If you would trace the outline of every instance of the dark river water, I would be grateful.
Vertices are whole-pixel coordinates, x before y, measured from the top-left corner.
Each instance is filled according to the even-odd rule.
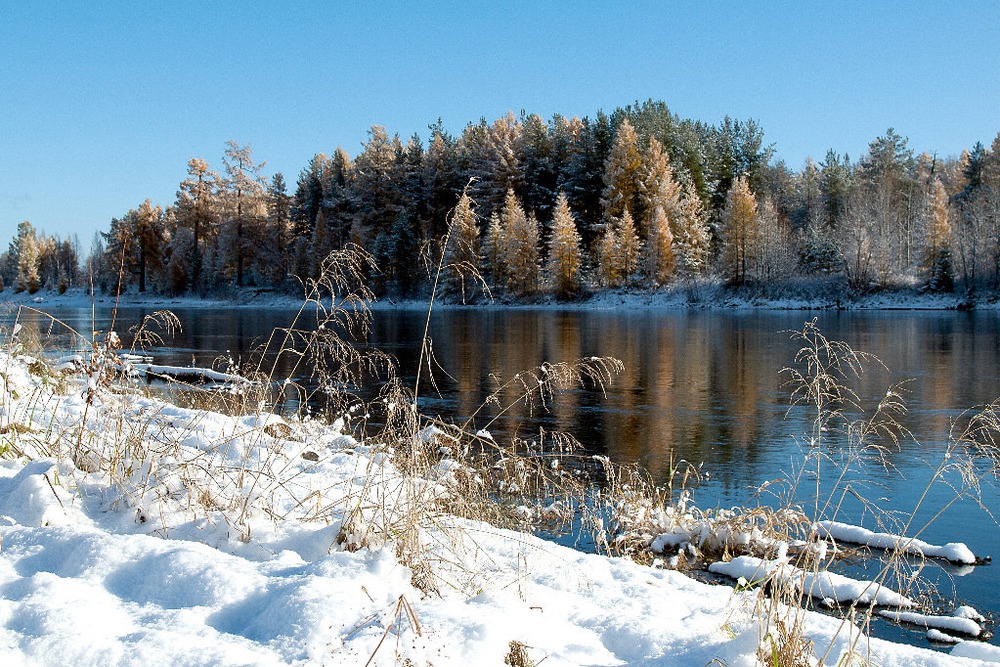
[[[755,488],[800,468],[811,420],[801,408],[789,412],[790,389],[781,370],[792,364],[800,344],[789,335],[815,317],[822,334],[880,358],[889,371],[874,364],[852,385],[866,409],[872,410],[891,384],[904,382],[907,413],[901,420],[914,436],[886,455],[890,473],[881,465],[864,466],[850,476],[858,491],[898,517],[912,513],[946,447],[950,426],[965,410],[1000,398],[1000,314],[911,311],[836,312],[683,310],[654,312],[461,308],[436,310],[429,325],[436,360],[435,385],[421,383],[421,411],[459,421],[475,413],[498,382],[545,362],[567,362],[591,356],[616,356],[625,368],[604,391],[586,386],[562,393],[542,413],[518,406],[490,427],[494,435],[529,434],[539,429],[569,431],[591,452],[605,454],[617,462],[639,462],[663,482],[673,460],[701,465],[702,479],[692,492],[700,507],[726,507],[756,502]],[[245,360],[275,327],[289,325],[295,312],[276,309],[178,309],[183,331],[165,345],[151,350],[156,364],[209,366],[222,354]],[[990,514],[1000,511],[998,488],[990,482],[982,487],[983,509],[970,499],[953,504],[919,536],[932,543],[964,542],[978,555],[1000,556],[1000,529]],[[414,382],[426,314],[420,310],[376,310],[369,344],[395,356],[404,380]],[[924,572],[943,593],[990,613],[1000,613],[1000,577],[995,566],[982,566],[967,572],[931,565]],[[917,514],[915,525],[922,525],[954,495],[945,484],[935,484]],[[91,326],[91,310],[58,309],[51,312],[84,332]],[[840,518],[877,529],[849,493]],[[923,631],[882,627],[875,628],[880,635],[922,643]],[[128,307],[119,312],[117,329],[123,333],[147,311]],[[807,479],[795,497],[806,506],[815,500],[814,480]],[[110,313],[97,311],[97,330],[108,327]],[[836,457],[846,444],[830,433],[830,445]],[[477,417],[478,428],[491,416],[489,409]]]

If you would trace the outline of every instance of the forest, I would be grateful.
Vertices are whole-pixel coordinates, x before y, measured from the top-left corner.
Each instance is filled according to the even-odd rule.
[[[958,293],[968,299],[995,297],[1000,289],[1000,136],[950,157],[912,151],[906,138],[890,128],[856,160],[830,149],[819,164],[810,158],[796,171],[780,160],[756,121],[729,118],[713,125],[677,116],[663,102],[649,100],[590,117],[542,117],[524,112],[468,124],[458,137],[447,132],[440,120],[430,126],[426,142],[417,134],[405,140],[378,125],[371,128],[359,154],[353,158],[341,148],[312,156],[291,187],[280,172],[269,175],[251,146],[229,141],[216,168],[200,156],[191,159],[173,202],[144,201],[113,219],[84,252],[78,240],[46,235],[24,220],[0,260],[2,284],[17,291],[59,290],[93,284],[103,292],[147,291],[165,295],[224,295],[244,286],[301,293],[301,281],[317,277],[329,252],[353,244],[373,256],[370,279],[376,294],[415,299],[430,293],[438,265],[444,294],[453,301],[473,302],[487,294],[506,301],[575,300],[607,290],[651,291],[711,281],[751,294],[809,290],[818,295],[857,296],[888,289]]]

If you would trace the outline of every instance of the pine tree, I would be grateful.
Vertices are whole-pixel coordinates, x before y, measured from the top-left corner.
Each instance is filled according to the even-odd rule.
[[[455,139],[444,130],[441,119],[431,127],[431,137],[422,160],[424,192],[423,198],[426,206],[426,219],[422,221],[421,235],[423,239],[434,239],[443,237],[446,231],[448,215],[455,205],[461,190],[457,149]]]
[[[242,287],[245,283],[245,271],[247,266],[255,261],[259,246],[256,242],[260,236],[260,229],[266,216],[266,202],[264,182],[260,172],[264,165],[255,163],[250,145],[241,146],[231,139],[227,144],[224,159],[226,174],[225,182],[227,198],[226,233],[221,250],[227,265],[234,272],[236,287]]]
[[[177,226],[171,236],[165,252],[164,279],[161,286],[164,292],[170,295],[176,295],[184,293],[195,286],[191,283],[192,270],[189,263],[194,254],[194,235],[192,230],[186,227]]]
[[[728,279],[735,283],[740,284],[747,281],[752,261],[750,254],[756,240],[757,226],[757,201],[745,176],[740,175],[734,182],[732,187],[726,197],[726,202],[722,217],[723,265],[724,272]]]
[[[536,211],[543,220],[550,219],[556,197],[557,177],[557,169],[553,159],[552,138],[548,124],[537,114],[530,114],[521,118],[521,130],[516,147],[524,183],[523,202],[526,209]]]
[[[580,275],[582,264],[581,238],[577,230],[575,218],[569,206],[565,192],[560,192],[556,201],[548,247],[548,256],[546,264],[546,272],[555,295],[559,298],[570,298],[579,292],[581,285]]]
[[[266,252],[260,253],[258,271],[271,284],[278,285],[289,275],[292,263],[293,247],[291,220],[291,197],[287,192],[286,182],[281,171],[273,175],[266,194],[266,207],[267,213],[264,237]]]
[[[314,277],[319,275],[323,262],[333,249],[333,243],[330,237],[330,233],[324,210],[321,208],[316,216],[313,227],[312,237],[310,241],[311,256],[311,260],[309,264],[308,275]]]
[[[829,150],[820,166],[819,179],[820,203],[822,207],[825,223],[830,229],[838,230],[846,213],[852,184],[852,171],[848,156],[841,156],[833,150]]]
[[[180,183],[173,208],[177,227],[189,229],[192,234],[192,243],[184,244],[189,257],[172,257],[175,270],[182,261],[188,267],[189,275],[188,283],[194,288],[200,287],[204,248],[213,242],[218,231],[221,209],[220,194],[222,187],[219,175],[210,169],[206,161],[199,158],[192,158],[188,163],[188,178]]]
[[[604,185],[605,164],[610,153],[613,139],[613,131],[610,118],[600,110],[594,119],[585,117],[574,132],[568,153],[570,161],[563,171],[563,186],[570,204],[577,218],[578,227],[585,246],[589,246],[601,235],[604,228],[601,202]]]
[[[392,186],[397,164],[397,155],[402,152],[402,146],[397,135],[390,137],[383,126],[375,125],[369,131],[369,140],[364,145],[364,149],[354,162],[354,172],[349,195],[354,217],[351,229],[352,240],[362,246],[370,244],[380,232],[387,232],[396,220],[399,212],[396,189]]]
[[[316,221],[324,204],[324,200],[327,196],[326,185],[330,178],[330,172],[333,167],[331,159],[322,153],[317,153],[311,159],[308,166],[301,171],[298,178],[290,212],[295,237],[309,237],[315,233]]]
[[[133,220],[136,248],[138,253],[136,271],[138,275],[138,292],[146,292],[147,280],[150,273],[158,271],[161,267],[165,248],[169,239],[165,226],[163,210],[159,205],[155,206],[147,198],[134,213]]]

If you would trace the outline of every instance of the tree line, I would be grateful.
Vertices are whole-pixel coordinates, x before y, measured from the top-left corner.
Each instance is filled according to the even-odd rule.
[[[115,219],[95,240],[82,269],[79,244],[40,234],[26,221],[0,259],[0,276],[17,290],[65,289],[90,280],[109,294],[129,289],[172,295],[217,293],[235,285],[297,290],[300,280],[316,277],[328,253],[352,243],[369,251],[379,268],[370,275],[376,293],[405,297],[426,295],[433,283],[435,265],[445,265],[441,284],[454,299],[477,299],[480,278],[494,294],[527,301],[549,295],[568,300],[606,289],[652,289],[706,277],[753,289],[812,279],[857,293],[901,286],[934,291],[995,292],[1000,290],[1000,136],[947,159],[909,149],[907,139],[888,128],[857,161],[830,149],[820,164],[809,158],[797,172],[777,158],[756,121],[727,118],[715,125],[678,117],[663,102],[649,101],[582,118],[520,113],[468,124],[458,137],[447,133],[440,120],[429,127],[427,144],[416,134],[405,141],[374,125],[356,158],[342,149],[314,155],[299,174],[293,192],[279,172],[268,177],[250,146],[228,141],[218,170],[199,157],[190,160],[173,202],[165,206],[147,200]]]

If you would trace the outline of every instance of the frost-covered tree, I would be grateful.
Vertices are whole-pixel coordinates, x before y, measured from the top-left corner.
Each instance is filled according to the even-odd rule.
[[[752,238],[752,246],[750,250],[754,279],[760,282],[772,282],[787,277],[795,268],[794,254],[789,227],[779,214],[773,202],[769,197],[765,197],[758,208],[756,226],[756,230]]]
[[[481,274],[481,261],[478,218],[475,212],[473,202],[467,193],[463,193],[451,216],[447,245],[444,250],[443,285],[446,293],[460,297],[465,304],[476,293],[475,288]]]
[[[218,233],[222,208],[221,197],[222,185],[219,175],[210,169],[208,163],[200,158],[192,158],[188,163],[188,177],[180,183],[173,208],[177,228],[191,230],[191,242],[181,241],[188,256],[181,257],[179,248],[170,248],[172,270],[178,270],[182,263],[186,267],[189,275],[185,283],[194,288],[201,288],[203,256],[206,245],[213,243]]]
[[[925,263],[928,289],[935,291],[952,291],[954,280],[951,252],[952,234],[948,195],[942,182],[935,177],[930,186],[926,214],[929,219]]]
[[[138,292],[146,292],[147,284],[147,279],[150,273],[158,271],[162,265],[163,253],[169,239],[165,226],[163,209],[158,205],[154,206],[150,200],[146,199],[134,213],[134,230],[136,243],[137,257],[136,271],[138,278]]]
[[[193,231],[186,227],[177,226],[171,235],[166,251],[163,269],[163,278],[159,285],[160,289],[165,293],[171,295],[178,295],[196,287],[191,281],[191,271],[190,260],[195,254],[194,235]]]
[[[40,254],[37,234],[33,225],[27,221],[23,221],[18,225],[16,238],[10,244],[9,255],[10,261],[16,271],[15,278],[15,291],[19,292],[27,290],[30,294],[37,292],[41,287],[41,278],[39,272],[39,264]]]
[[[513,293],[519,296],[529,296],[537,292],[539,285],[539,226],[534,214],[527,215],[513,190],[509,189],[505,198],[500,217],[501,232],[504,243],[502,264],[506,270],[506,284]]]
[[[148,276],[161,270],[169,237],[165,225],[163,209],[158,205],[154,206],[148,198],[136,209],[131,209],[121,218],[112,219],[110,231],[102,234],[105,241],[105,265],[110,271],[103,279],[105,288],[111,291],[123,290],[134,281],[140,292],[146,291]]]
[[[599,282],[606,287],[619,287],[630,281],[637,270],[642,246],[630,212],[626,210],[620,218],[612,219],[608,224],[596,247],[597,275]]]
[[[605,164],[610,153],[614,133],[610,118],[600,110],[594,119],[584,117],[574,131],[568,152],[569,162],[563,170],[562,185],[575,216],[585,247],[594,242],[603,229],[603,207],[601,202],[604,186]]]
[[[575,218],[570,208],[565,193],[560,192],[557,198],[553,217],[548,245],[548,255],[546,263],[546,273],[553,291],[558,298],[570,298],[579,292],[581,285],[582,254],[580,234],[577,229]]]
[[[241,288],[245,283],[246,266],[256,261],[262,229],[266,219],[266,191],[261,171],[264,165],[256,163],[250,145],[240,145],[235,141],[229,140],[223,159],[226,175],[224,181],[225,190],[223,223],[225,227],[223,237],[219,239],[220,246],[219,250],[220,258],[234,277],[236,286]]]
[[[910,269],[914,258],[914,225],[918,208],[914,205],[918,192],[911,171],[915,163],[913,153],[907,146],[907,140],[889,127],[886,133],[871,142],[868,151],[859,164],[857,176],[865,198],[870,204],[870,212],[873,216],[874,231],[877,237],[876,254],[875,258],[880,282],[885,283],[892,272],[901,272]]]
[[[632,212],[637,218],[637,225],[640,236],[648,235],[649,226],[657,206],[663,207],[665,214],[680,197],[680,187],[674,177],[674,172],[670,164],[669,157],[659,141],[654,137],[650,137],[647,147],[642,156],[642,165],[638,187],[638,208]]]
[[[499,212],[494,212],[489,219],[484,236],[483,248],[484,256],[484,267],[495,285],[505,285],[508,269],[505,263],[507,239],[504,231]]]
[[[640,236],[645,235],[646,241],[643,263],[644,272],[649,280],[656,284],[665,284],[676,270],[676,252],[674,246],[681,237],[686,224],[681,185],[676,179],[667,154],[655,138],[650,138],[648,147],[644,155],[643,177],[640,183],[640,199],[644,213],[643,224],[639,225]]]
[[[354,171],[351,183],[350,198],[354,216],[351,232],[352,240],[362,246],[368,246],[380,232],[387,232],[397,219],[399,212],[399,204],[393,180],[396,172],[397,157],[402,151],[402,146],[397,135],[389,136],[384,126],[377,125],[370,128],[368,141],[363,145],[363,150],[354,161]]]
[[[509,112],[489,125],[484,118],[478,123],[468,125],[459,140],[457,147],[460,162],[464,164],[464,178],[472,181],[467,191],[475,201],[482,214],[491,214],[503,207],[507,190],[521,193],[525,187],[519,148],[522,126],[512,112]]]
[[[681,198],[679,226],[674,238],[678,270],[684,275],[690,277],[704,272],[709,262],[710,242],[710,232],[706,220],[702,201],[693,182],[688,180]]]
[[[619,261],[623,277],[626,282],[630,282],[637,271],[642,250],[642,242],[637,232],[633,217],[629,211],[625,210],[618,224]]]
[[[745,283],[750,276],[753,259],[751,255],[758,232],[758,215],[756,198],[745,176],[741,175],[736,178],[727,196],[722,215],[722,231],[723,253],[722,257],[723,271],[728,280],[737,284]]]
[[[656,285],[664,285],[672,278],[676,267],[676,260],[674,250],[674,238],[668,217],[662,205],[657,203],[647,224],[647,237],[643,259],[644,272],[649,280]]]
[[[636,212],[639,199],[639,186],[642,175],[643,162],[636,132],[626,117],[621,122],[615,132],[613,145],[604,166],[604,185],[601,201],[606,219],[619,218],[627,211]]]

